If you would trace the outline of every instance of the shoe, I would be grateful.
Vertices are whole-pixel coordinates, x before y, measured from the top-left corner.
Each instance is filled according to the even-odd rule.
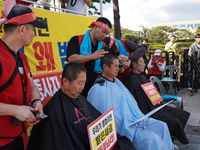
[[[174,150],[179,150],[179,147],[177,145],[173,144],[174,148]]]
[[[193,89],[190,87],[189,86],[188,91],[191,91]]]

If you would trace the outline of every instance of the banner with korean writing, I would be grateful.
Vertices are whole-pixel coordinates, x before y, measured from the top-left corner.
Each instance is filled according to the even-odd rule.
[[[47,28],[43,29],[37,28],[35,30],[35,36],[30,46],[22,47],[20,50],[26,55],[29,62],[31,72],[33,76],[34,82],[40,91],[42,102],[46,98],[50,98],[56,91],[52,88],[55,88],[54,82],[51,82],[52,76],[51,72],[54,76],[60,76],[63,68],[67,63],[66,59],[67,49],[67,45],[71,37],[77,35],[84,34],[88,29],[89,24],[98,18],[82,16],[70,14],[56,12],[40,9],[34,8],[30,8],[35,11],[36,17],[40,20],[47,22]],[[3,35],[3,28],[1,25],[0,32],[0,39]],[[0,0],[0,12],[2,9],[4,2]],[[57,78],[58,82],[61,82],[59,77]],[[60,88],[58,84],[57,88]]]
[[[149,82],[141,85],[144,91],[147,95],[150,100],[154,106],[160,102],[164,100],[162,98],[155,87],[152,82]]]
[[[112,149],[115,144],[116,144],[117,140],[117,136],[116,127],[115,123],[114,112],[113,108],[112,108],[109,110],[94,121],[89,125],[88,126],[88,131],[90,143],[91,150],[108,150]]]
[[[38,74],[59,71],[61,71],[67,62],[66,61],[66,56],[67,46],[68,42],[72,36],[77,35],[84,34],[88,29],[89,24],[94,21],[98,18],[93,17],[89,17],[76,15],[57,12],[54,12],[46,10],[34,8],[30,8],[35,11],[36,17],[40,20],[47,22],[47,28],[44,29],[36,28],[35,31],[36,36],[34,37],[32,42],[30,46],[20,48],[22,52],[23,51],[27,57],[31,70],[32,75]],[[2,9],[4,2],[0,1],[0,10],[2,13]],[[2,38],[3,34],[3,30],[1,26],[0,31],[0,38]]]

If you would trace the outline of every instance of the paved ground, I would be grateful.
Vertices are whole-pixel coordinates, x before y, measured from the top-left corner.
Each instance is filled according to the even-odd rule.
[[[190,145],[186,147],[180,144],[179,142],[175,141],[175,143],[179,148],[179,150],[200,150],[200,89],[199,92],[195,93],[191,96],[189,96],[189,91],[186,90],[188,89],[183,89],[179,91],[177,91],[177,96],[179,96],[183,98],[183,100],[184,110],[185,110],[191,113],[190,119],[189,119],[187,128],[186,129],[186,134],[190,142]]]

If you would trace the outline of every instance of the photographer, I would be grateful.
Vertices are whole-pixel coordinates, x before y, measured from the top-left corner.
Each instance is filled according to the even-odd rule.
[[[161,79],[162,73],[164,70],[166,66],[166,62],[162,57],[162,51],[158,49],[156,49],[154,55],[156,57],[151,58],[147,66],[149,68],[148,73],[146,76],[148,80],[151,76],[155,76],[160,79]]]

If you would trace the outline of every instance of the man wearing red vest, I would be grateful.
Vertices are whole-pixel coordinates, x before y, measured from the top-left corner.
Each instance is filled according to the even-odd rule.
[[[31,111],[36,112],[38,111],[42,113],[43,112],[40,97],[39,91],[35,85],[31,76],[30,69],[27,58],[19,49],[23,46],[29,46],[32,41],[35,34],[35,27],[45,28],[47,24],[37,20],[35,14],[31,9],[24,5],[15,4],[15,0],[6,0],[3,6],[3,16],[0,20],[0,25],[4,24],[4,34],[0,42],[0,121],[0,150],[24,150],[23,144],[23,140],[21,134],[26,131],[27,122],[28,123],[34,124],[40,121],[33,115]],[[14,125],[12,121],[11,117],[18,119],[21,123],[18,125]],[[28,106],[30,102],[34,108]]]
[[[148,80],[151,76],[155,76],[160,79],[161,79],[162,73],[164,70],[166,66],[166,62],[162,57],[162,51],[158,49],[156,49],[154,55],[156,57],[151,58],[147,66],[149,68],[148,73],[146,76]]]
[[[69,62],[73,62],[84,63],[84,67],[86,68],[87,72],[87,81],[85,85],[85,87],[81,94],[85,97],[86,97],[89,90],[94,83],[98,75],[102,71],[100,65],[100,58],[104,57],[104,53],[105,54],[110,52],[114,54],[115,50],[110,49],[106,50],[101,48],[103,47],[101,46],[106,45],[109,47],[109,45],[102,41],[106,38],[109,33],[112,26],[110,22],[107,18],[103,17],[99,17],[94,23],[93,21],[89,27],[93,29],[88,29],[84,35],[75,36],[71,38],[68,44],[67,51],[67,61]],[[114,43],[113,45],[116,47]]]
[[[117,44],[119,47],[119,53],[120,57],[122,55],[127,56],[127,60],[121,62],[122,66],[121,64],[122,69],[125,69],[121,71],[123,72],[121,73],[120,71],[117,77],[122,83],[127,76],[131,70],[129,67],[130,67],[131,62],[135,60],[144,55],[145,51],[146,51],[144,47],[133,42],[129,40],[117,40],[116,38]]]

